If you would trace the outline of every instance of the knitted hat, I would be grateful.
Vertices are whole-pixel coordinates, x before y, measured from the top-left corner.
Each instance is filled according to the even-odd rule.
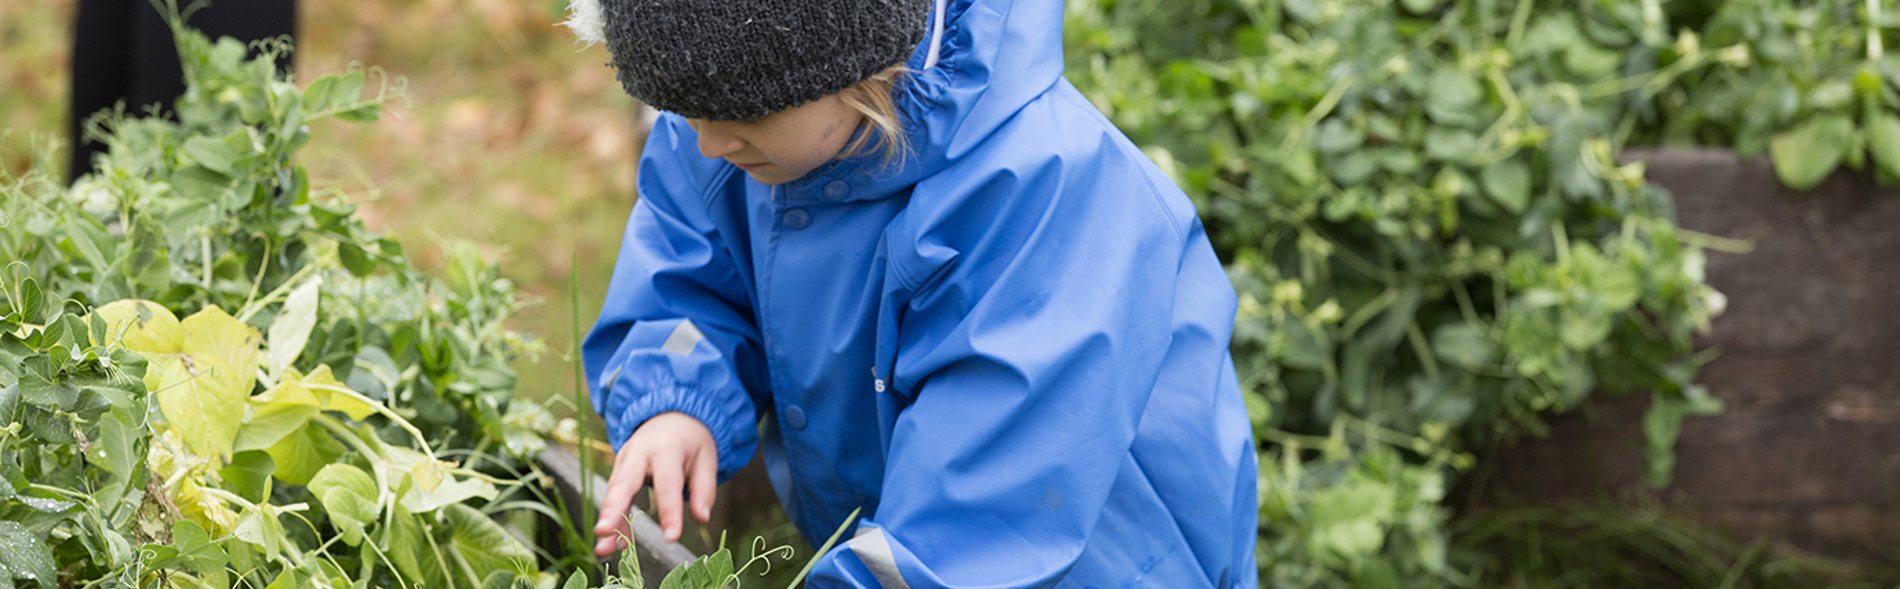
[[[658,109],[691,118],[711,120],[741,120],[755,118],[836,93],[908,58],[924,34],[930,0],[573,0],[573,17],[566,23],[585,40],[606,43],[619,80],[630,95]]]

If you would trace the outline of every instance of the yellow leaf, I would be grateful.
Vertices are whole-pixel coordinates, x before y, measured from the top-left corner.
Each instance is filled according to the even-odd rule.
[[[410,468],[410,472],[417,487],[424,491],[433,491],[442,484],[443,474],[438,463],[432,460],[424,459],[418,461]]]
[[[250,399],[243,425],[238,431],[234,445],[234,451],[267,449],[305,425],[309,419],[321,411],[322,404],[316,396],[299,381],[286,379],[277,386]]]
[[[255,408],[259,408],[270,405],[286,404],[301,405],[307,405],[321,408],[324,404],[323,395],[312,391],[304,386],[302,379],[295,378],[296,374],[293,370],[289,372],[290,377],[281,382],[275,387],[263,393],[251,397],[251,402]]]
[[[151,301],[131,299],[124,299],[99,307],[94,312],[106,325],[109,333],[119,335],[120,343],[129,350],[148,356],[179,353],[182,339],[179,320],[164,306]]]
[[[241,383],[253,379],[240,379],[237,372],[215,355],[202,353],[183,353],[157,356],[151,360],[145,379],[147,386],[156,392],[163,415],[191,451],[202,456],[228,459],[232,451],[233,442],[244,415],[244,405],[248,392]]]
[[[214,355],[237,374],[239,401],[248,396],[255,384],[262,338],[257,330],[235,319],[216,306],[209,306],[179,323],[182,336],[180,351]]]
[[[312,391],[318,399],[322,401],[322,407],[326,410],[339,411],[344,413],[354,420],[361,420],[377,412],[374,406],[355,397],[314,387]],[[319,365],[311,374],[300,379],[306,385],[322,385],[339,388],[348,388],[344,384],[336,380],[327,365]]]

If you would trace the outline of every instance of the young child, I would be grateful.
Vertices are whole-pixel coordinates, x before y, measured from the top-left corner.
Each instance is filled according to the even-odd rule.
[[[1257,496],[1252,434],[1227,348],[1237,301],[1187,197],[1062,77],[1062,2],[1038,0],[598,0],[599,7],[578,7],[572,25],[606,44],[625,90],[662,111],[639,164],[638,192],[601,317],[583,346],[587,374],[618,454],[596,532],[602,555],[624,546],[624,513],[650,478],[665,535],[677,539],[684,509],[704,522],[717,484],[761,451],[780,500],[805,538],[818,545],[856,508],[862,515],[844,543],[818,561],[806,585],[815,588],[1064,587],[1254,588]]]

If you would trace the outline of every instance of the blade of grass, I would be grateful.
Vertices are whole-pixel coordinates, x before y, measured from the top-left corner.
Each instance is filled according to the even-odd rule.
[[[582,522],[593,521],[594,497],[591,483],[594,473],[591,429],[587,417],[590,407],[585,398],[586,389],[584,368],[581,362],[580,304],[578,274],[578,251],[570,249],[570,299],[571,333],[570,362],[573,372],[573,394],[578,437],[580,442],[578,451],[582,474],[581,505]]]
[[[824,544],[815,550],[814,554],[796,576],[787,584],[786,589],[800,587],[802,582],[818,560],[824,556],[835,544],[844,532],[856,520],[861,508],[854,510]]]

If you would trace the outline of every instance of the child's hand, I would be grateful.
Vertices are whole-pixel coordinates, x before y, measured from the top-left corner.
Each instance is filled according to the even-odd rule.
[[[702,523],[707,522],[715,496],[718,460],[716,445],[709,430],[698,420],[683,413],[667,412],[651,418],[640,426],[619,450],[594,531],[597,541],[595,549],[598,556],[605,557],[626,547],[632,533],[627,518],[633,498],[651,475],[658,520],[667,541],[677,541],[682,531],[681,509],[683,484],[689,485],[693,516]]]

